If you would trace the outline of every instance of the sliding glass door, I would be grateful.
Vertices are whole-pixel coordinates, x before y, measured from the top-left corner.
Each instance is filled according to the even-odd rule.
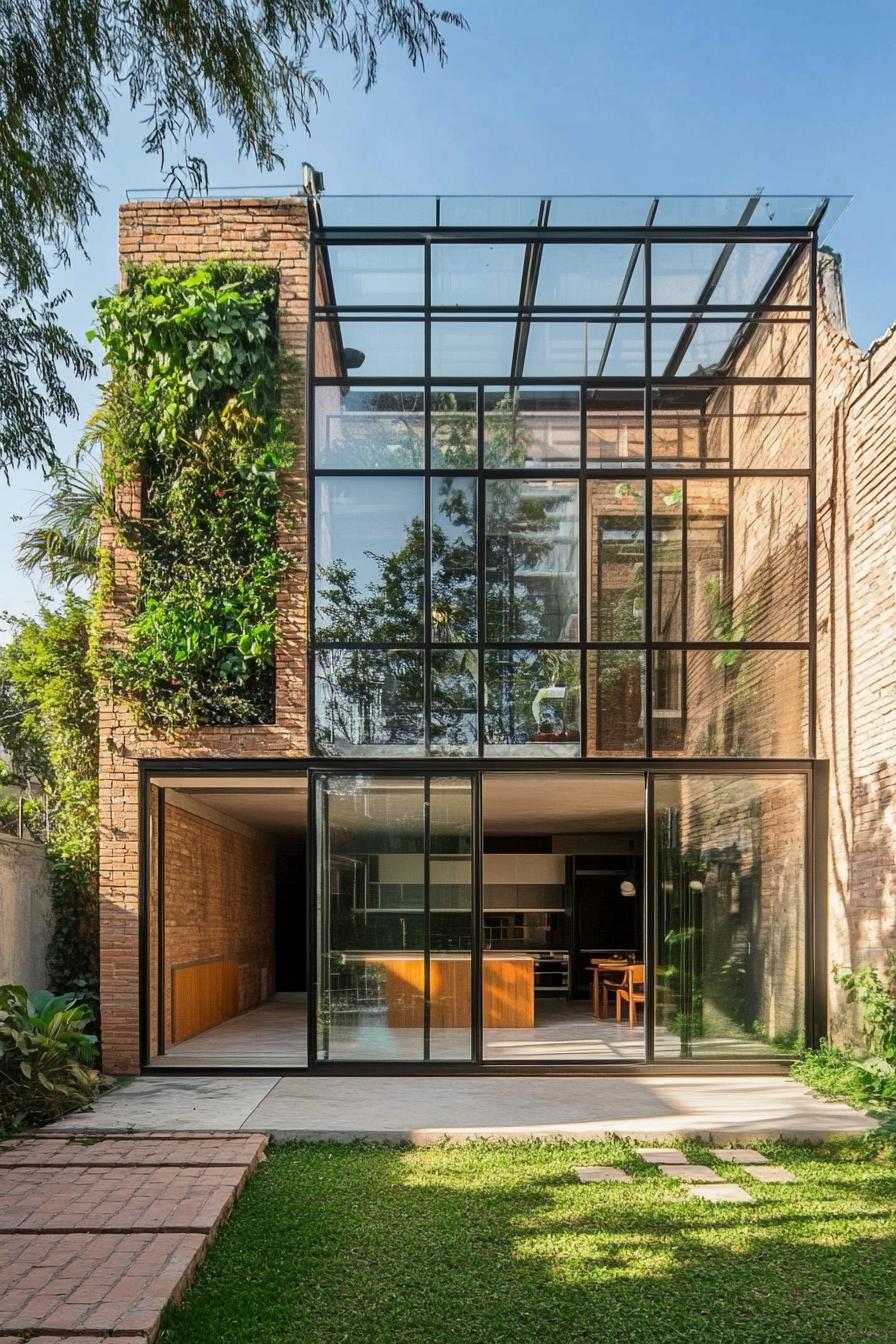
[[[320,774],[314,779],[317,851],[316,1056],[320,1062],[465,1062],[475,1058],[473,817],[475,779],[470,775],[442,776],[369,772]]]
[[[803,1044],[806,1016],[806,864],[807,774],[707,774],[657,775],[654,782],[654,844],[657,900],[654,1058],[662,1061],[678,1059],[752,1059],[794,1055]]]

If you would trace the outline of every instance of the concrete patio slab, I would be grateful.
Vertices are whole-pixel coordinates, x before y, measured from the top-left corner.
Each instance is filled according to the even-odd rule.
[[[658,1168],[665,1176],[690,1182],[711,1183],[722,1183],[722,1177],[710,1167],[702,1164],[683,1163],[681,1164],[660,1164]]]
[[[100,1097],[90,1112],[74,1114],[48,1128],[49,1133],[107,1130],[209,1132],[239,1129],[265,1133],[275,1141],[364,1139],[423,1144],[480,1137],[525,1139],[530,1137],[599,1138],[614,1134],[660,1142],[692,1138],[707,1142],[747,1145],[780,1137],[816,1140],[868,1132],[876,1122],[841,1103],[821,1101],[799,1084],[783,1076],[682,1076],[662,1075],[580,1077],[365,1077],[302,1075],[279,1078],[194,1077],[179,1075],[145,1078]]]
[[[747,1174],[757,1181],[768,1184],[793,1182],[796,1178],[793,1173],[783,1167],[771,1165],[745,1168]]]
[[[718,1160],[747,1166],[767,1164],[768,1159],[755,1149],[743,1148],[713,1148],[712,1153]]]
[[[101,1096],[91,1110],[67,1116],[46,1128],[58,1132],[89,1130],[164,1131],[177,1130],[219,1133],[253,1127],[246,1124],[247,1119],[279,1081],[276,1077],[173,1076],[167,1077],[143,1077]]]
[[[583,1183],[608,1183],[617,1182],[628,1183],[632,1182],[632,1177],[622,1169],[611,1166],[599,1166],[577,1166],[573,1169],[579,1181]]]

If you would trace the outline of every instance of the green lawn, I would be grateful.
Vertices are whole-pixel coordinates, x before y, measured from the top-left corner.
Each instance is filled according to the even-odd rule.
[[[489,1344],[663,1344],[706,1341],[740,1344],[846,1344],[896,1341],[896,1166],[871,1159],[859,1144],[815,1149],[792,1144],[763,1145],[763,1152],[796,1173],[798,1184],[762,1187],[728,1163],[720,1170],[755,1194],[755,1205],[714,1205],[686,1197],[680,1185],[641,1163],[631,1144],[619,1142],[484,1144],[429,1149],[298,1144],[272,1150],[212,1248],[185,1306],[168,1314],[161,1339],[167,1344]],[[571,1166],[591,1163],[620,1165],[638,1178],[631,1185],[580,1185]],[[684,1144],[695,1161],[714,1161],[700,1145]]]

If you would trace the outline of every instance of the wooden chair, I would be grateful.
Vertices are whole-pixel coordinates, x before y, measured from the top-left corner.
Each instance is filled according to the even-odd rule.
[[[637,1004],[645,1004],[645,964],[638,964],[630,967],[627,971],[624,984],[616,990],[616,1022],[622,1022],[622,1006],[623,1000],[627,1000],[629,1007],[629,1023],[631,1027],[635,1027],[637,1020]]]
[[[607,1013],[608,1005],[608,990],[614,990],[619,985],[623,983],[621,979],[617,981],[605,981],[603,977],[606,972],[623,973],[627,968],[628,963],[618,957],[592,958],[589,969],[592,973],[592,1011],[596,1019]]]
[[[621,968],[621,976],[617,979],[610,979],[602,978],[601,985],[601,1017],[607,1017],[609,1009],[609,994],[616,994],[618,1004],[618,993],[626,985],[628,974],[628,967]]]

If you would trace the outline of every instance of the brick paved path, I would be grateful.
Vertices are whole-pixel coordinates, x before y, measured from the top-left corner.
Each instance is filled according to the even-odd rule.
[[[263,1158],[267,1139],[260,1134],[185,1135],[156,1133],[79,1139],[50,1134],[0,1142],[0,1344],[91,1344],[151,1344],[158,1333],[161,1313],[170,1300],[181,1301],[208,1246],[252,1171]]]

